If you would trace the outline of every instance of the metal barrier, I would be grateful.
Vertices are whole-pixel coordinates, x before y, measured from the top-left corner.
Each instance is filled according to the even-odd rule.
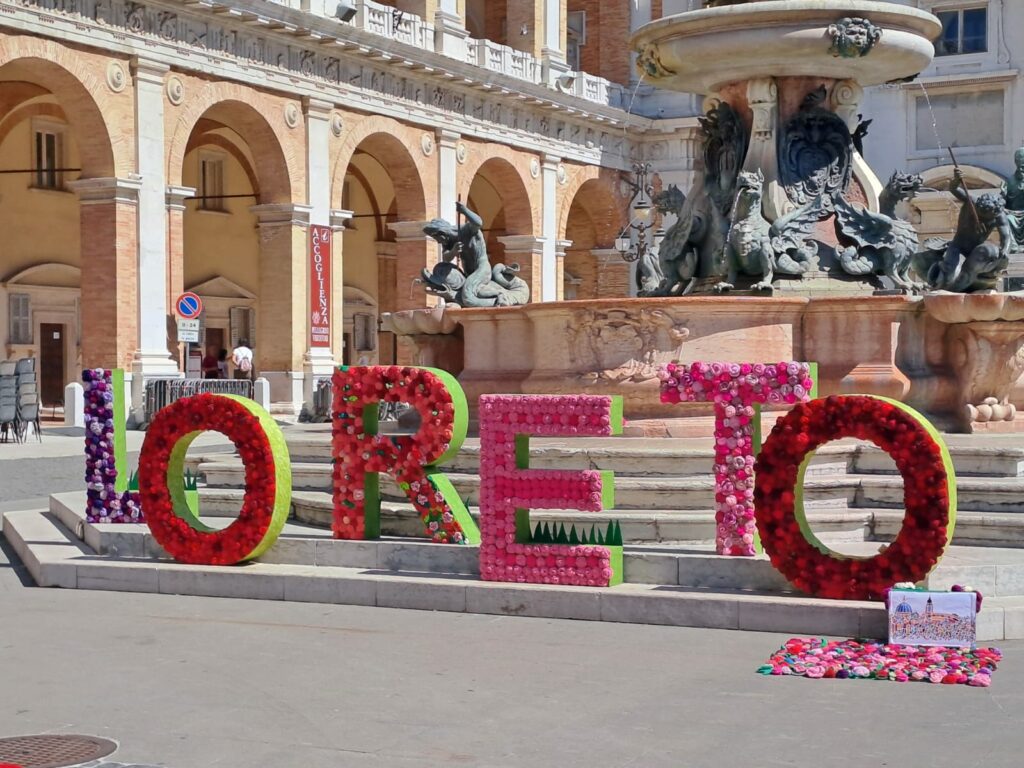
[[[308,413],[308,423],[326,423],[331,422],[333,402],[333,384],[331,379],[323,379],[318,381],[314,391],[312,409]],[[381,424],[393,422],[397,422],[402,415],[412,408],[404,403],[380,402],[378,420]]]
[[[252,380],[210,379],[151,379],[146,382],[145,404],[146,422],[151,422],[156,413],[163,408],[180,399],[204,393],[235,395],[252,399],[254,392],[254,384]]]

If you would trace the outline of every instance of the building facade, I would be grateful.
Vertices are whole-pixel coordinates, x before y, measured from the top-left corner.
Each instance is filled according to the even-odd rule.
[[[651,121],[623,111],[623,85],[574,70],[567,64],[569,5],[563,0],[506,3],[423,0],[386,5],[374,2],[123,2],[119,0],[30,0],[0,4],[0,276],[0,333],[7,357],[39,356],[46,404],[58,402],[65,382],[77,380],[82,366],[120,366],[131,372],[137,401],[143,379],[183,373],[188,366],[173,317],[174,297],[190,289],[204,299],[203,335],[206,346],[226,350],[246,339],[255,350],[257,374],[269,379],[275,409],[296,413],[315,382],[337,364],[407,360],[394,337],[377,331],[379,314],[432,305],[415,279],[438,259],[437,246],[422,234],[425,221],[454,217],[457,199],[482,214],[493,259],[518,264],[536,300],[605,295],[628,294],[628,264],[608,254],[625,221],[626,191],[619,179]],[[329,298],[311,297],[310,230],[330,242]],[[573,43],[576,59],[592,49]]]
[[[229,349],[246,339],[255,350],[255,371],[270,381],[275,410],[294,413],[335,364],[409,361],[409,354],[392,335],[380,331],[379,315],[433,304],[415,279],[438,259],[438,247],[422,235],[425,221],[454,217],[457,200],[483,216],[492,261],[518,263],[536,301],[626,296],[635,291],[629,266],[613,246],[630,218],[630,170],[637,159],[652,163],[656,185],[689,188],[696,168],[698,96],[655,90],[636,75],[628,43],[631,32],[655,18],[700,7],[699,0],[326,0],[0,0],[0,333],[7,357],[38,356],[46,404],[55,404],[83,366],[120,366],[132,374],[136,402],[145,378],[180,375],[190,367],[174,321],[173,302],[186,289],[204,298],[203,348]],[[1022,79],[1024,4],[1004,0],[904,0],[940,14],[946,27],[934,65],[917,81],[868,90],[862,112],[873,120],[866,158],[883,178],[898,167],[920,172],[935,191],[916,199],[914,213],[924,234],[949,234],[956,214],[947,192],[951,145],[974,188],[997,187],[1013,169],[1012,153],[1024,138]],[[310,261],[313,237],[331,265],[326,280]]]

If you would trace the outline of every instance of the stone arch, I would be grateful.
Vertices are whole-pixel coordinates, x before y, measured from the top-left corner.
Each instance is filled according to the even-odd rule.
[[[81,272],[80,268],[60,262],[48,261],[38,263],[20,270],[0,282],[10,285],[21,285],[62,286],[76,287],[80,285],[81,279]]]
[[[560,240],[566,240],[570,213],[575,202],[582,205],[596,222],[602,223],[595,235],[602,246],[611,247],[615,239],[628,223],[627,210],[627,201],[618,192],[619,179],[617,173],[610,169],[591,167],[579,167],[570,172],[560,198],[558,231]]]
[[[398,215],[406,221],[425,220],[435,207],[436,195],[428,193],[427,180],[435,175],[427,168],[417,131],[389,117],[372,116],[359,121],[343,137],[335,153],[332,174],[332,208],[341,209],[344,180],[357,149],[368,152],[386,169],[394,187]]]
[[[126,84],[120,93],[113,92],[106,81],[106,73],[111,65],[119,66],[124,76],[128,77],[128,62],[69,48],[54,41],[35,37],[0,35],[0,72],[13,79],[26,81],[43,87],[54,96],[63,109],[71,126],[79,140],[83,178],[125,177],[135,169],[134,144],[130,141],[113,141],[112,136],[134,136],[134,98],[130,84]]]
[[[59,105],[50,103],[32,103],[17,108],[4,117],[0,114],[0,145],[4,142],[11,130],[24,121],[36,117],[48,117],[66,123],[67,117]]]
[[[193,133],[202,118],[214,119],[237,133],[247,144],[254,158],[256,175],[259,182],[259,204],[304,202],[306,197],[301,116],[295,128],[287,127],[284,116],[287,100],[237,84],[224,82],[206,82],[197,80],[185,89],[200,87],[199,93],[189,98],[179,110],[169,109],[168,114],[176,123],[171,133],[167,159],[168,183],[180,187],[185,159]]]
[[[503,145],[488,144],[475,146],[470,149],[466,164],[460,170],[458,188],[459,197],[464,201],[468,200],[470,191],[478,176],[482,176],[498,189],[504,205],[506,223],[510,234],[539,235],[541,229],[540,214],[540,192],[538,180],[533,178],[529,166],[531,157]],[[450,213],[442,211],[442,217]]]

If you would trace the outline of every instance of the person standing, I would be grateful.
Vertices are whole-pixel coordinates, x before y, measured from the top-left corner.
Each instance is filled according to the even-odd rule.
[[[218,358],[214,346],[209,346],[206,351],[206,355],[203,358],[201,363],[202,375],[203,379],[214,379],[221,378],[218,362]]]
[[[235,379],[251,379],[253,366],[253,350],[248,346],[248,341],[243,339],[234,350],[232,357],[232,361],[235,367]]]

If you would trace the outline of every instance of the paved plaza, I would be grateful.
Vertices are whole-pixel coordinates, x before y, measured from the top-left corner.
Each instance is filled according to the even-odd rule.
[[[1017,766],[1024,741],[1024,642],[1002,643],[1006,658],[990,689],[939,686],[764,678],[754,672],[785,637],[766,634],[316,605],[35,588],[5,544],[0,562],[0,736],[49,732],[90,734],[119,741],[121,748],[110,760],[132,765],[337,768],[432,768],[438,766],[634,766],[639,767],[800,766]]]

